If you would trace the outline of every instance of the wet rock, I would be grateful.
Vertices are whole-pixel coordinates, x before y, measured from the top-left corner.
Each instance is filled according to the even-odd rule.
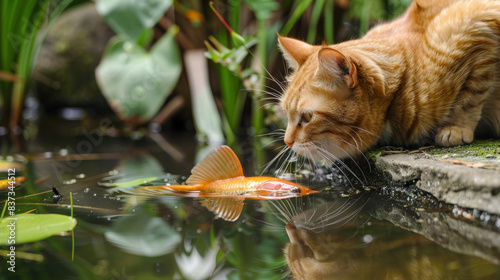
[[[42,104],[49,110],[64,107],[91,107],[99,110],[108,109],[107,103],[99,90],[94,77],[94,71],[101,59],[102,54],[108,41],[114,34],[97,12],[94,3],[88,3],[76,7],[69,10],[56,19],[50,30],[39,54],[34,73],[34,87]]]
[[[393,181],[406,182],[415,179],[417,187],[432,194],[438,199],[447,203],[456,204],[462,207],[482,210],[491,213],[500,214],[500,160],[483,155],[479,156],[471,152],[457,153],[445,153],[393,154],[379,157],[375,159],[377,169],[390,177]],[[495,148],[497,143],[490,144]]]

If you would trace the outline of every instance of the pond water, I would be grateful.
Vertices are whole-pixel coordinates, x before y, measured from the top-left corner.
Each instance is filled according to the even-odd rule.
[[[321,193],[308,196],[276,201],[246,201],[241,215],[235,223],[218,219],[201,204],[199,198],[159,195],[154,196],[134,195],[124,186],[142,183],[133,180],[148,178],[148,184],[182,183],[189,176],[191,168],[212,149],[198,147],[191,134],[162,135],[158,133],[134,142],[125,138],[103,137],[88,130],[87,136],[61,137],[55,134],[47,134],[33,142],[26,143],[27,151],[19,155],[2,150],[4,159],[10,154],[18,161],[25,160],[26,168],[22,173],[26,178],[25,184],[16,190],[16,213],[54,213],[70,215],[71,209],[70,192],[73,200],[73,214],[78,222],[72,233],[16,246],[16,273],[8,271],[5,256],[1,265],[3,279],[285,279],[293,277],[300,279],[500,279],[500,232],[485,217],[475,219],[461,214],[461,209],[441,203],[410,185],[392,185],[353,189],[341,172],[331,172],[327,169],[311,170],[290,178]],[[233,148],[241,160],[246,176],[255,175],[273,156],[274,152],[248,140]],[[52,187],[56,187],[62,196],[54,199]],[[123,183],[121,188],[110,187],[117,180]],[[7,195],[4,191],[0,197],[3,202]],[[473,217],[487,214],[474,212]]]

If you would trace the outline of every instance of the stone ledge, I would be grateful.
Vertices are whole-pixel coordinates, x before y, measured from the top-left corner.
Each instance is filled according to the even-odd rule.
[[[404,182],[416,180],[416,186],[421,189],[430,193],[440,200],[452,204],[456,204],[461,207],[477,209],[489,212],[495,214],[500,214],[500,160],[497,156],[493,159],[479,158],[465,158],[458,155],[453,155],[455,160],[462,160],[465,162],[480,162],[488,165],[488,169],[470,167],[442,161],[443,158],[447,159],[451,156],[447,154],[430,155],[426,153],[418,154],[396,154],[380,156],[375,159],[375,164],[377,169],[387,174],[395,181]]]

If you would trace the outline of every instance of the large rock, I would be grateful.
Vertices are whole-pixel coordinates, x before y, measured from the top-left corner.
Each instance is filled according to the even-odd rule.
[[[36,91],[43,105],[49,109],[71,106],[96,108],[109,110],[107,103],[100,92],[96,83],[94,73],[96,67],[99,63],[107,42],[114,34],[97,12],[94,4],[90,3],[78,6],[69,10],[56,19],[43,45],[36,64],[34,75]]]
[[[417,187],[432,194],[438,199],[451,204],[456,204],[462,207],[484,210],[490,213],[500,214],[500,142],[491,141],[469,146],[446,149],[434,149],[425,153],[405,154],[393,154],[376,157],[376,168],[390,176],[392,180],[405,182],[415,180]]]

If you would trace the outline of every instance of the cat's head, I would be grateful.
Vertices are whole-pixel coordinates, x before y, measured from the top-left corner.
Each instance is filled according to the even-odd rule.
[[[280,47],[286,61],[293,72],[288,77],[288,86],[280,101],[282,107],[288,116],[288,123],[285,135],[285,143],[296,153],[312,158],[342,159],[360,154],[376,143],[385,126],[385,117],[377,108],[377,101],[374,97],[373,81],[367,81],[363,68],[352,57],[348,57],[339,50],[325,45],[319,46],[314,46],[298,40],[279,36]]]

